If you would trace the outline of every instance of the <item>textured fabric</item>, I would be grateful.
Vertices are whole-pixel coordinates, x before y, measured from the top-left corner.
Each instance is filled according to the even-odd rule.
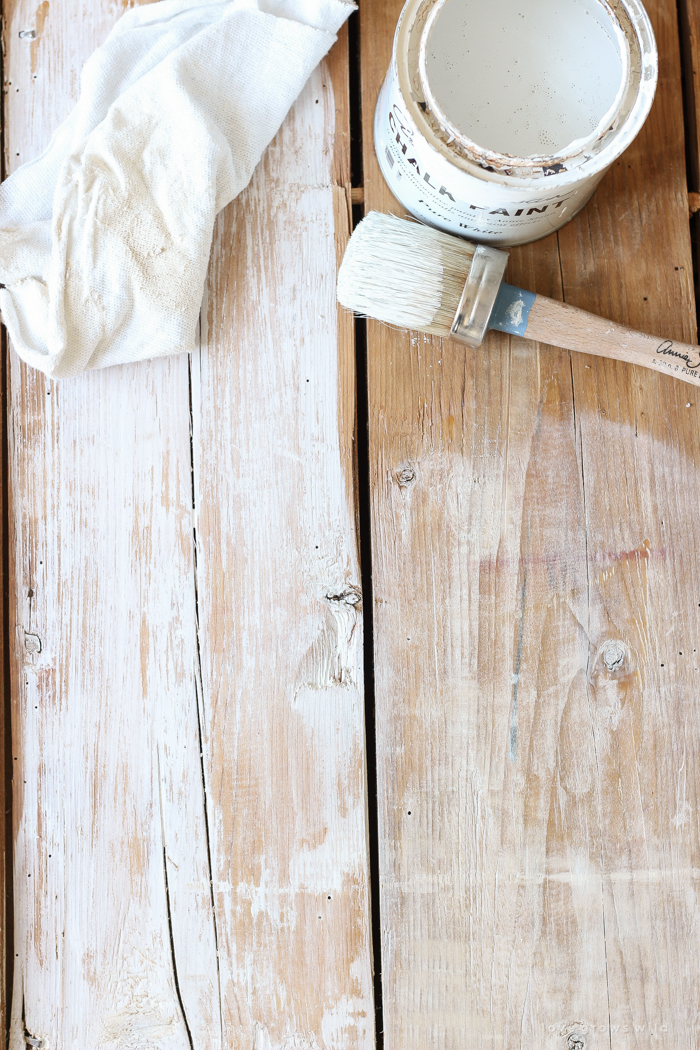
[[[163,0],[155,4],[128,11],[83,68],[80,100],[41,158],[18,169],[0,188],[0,310],[16,350],[25,361],[55,378],[75,375],[85,370],[184,351],[193,347],[216,214],[246,187],[259,160],[312,71],[329,49],[353,5],[343,0],[231,0],[215,3],[192,0]]]

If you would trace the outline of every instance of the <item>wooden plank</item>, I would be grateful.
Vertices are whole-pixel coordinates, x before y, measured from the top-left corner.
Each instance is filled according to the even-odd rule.
[[[585,481],[589,578],[589,635],[594,646],[589,671],[601,812],[608,969],[613,1021],[621,1028],[612,1045],[636,1045],[623,1029],[643,1033],[637,1043],[689,1048],[697,1044],[699,1030],[700,960],[696,950],[700,845],[698,834],[699,778],[694,756],[700,747],[698,632],[700,577],[694,551],[700,538],[697,511],[700,487],[699,403],[694,389],[668,379],[657,383],[641,369],[631,371],[607,361],[593,367],[575,355],[572,359],[582,471]],[[669,337],[696,343],[696,319],[688,219],[678,34],[675,9],[659,2],[649,5],[662,60],[658,100],[641,135],[609,175],[591,208],[560,235],[562,265],[567,301],[636,327],[669,333]],[[601,647],[611,639],[620,639],[624,662],[612,673],[601,659]],[[664,252],[652,249],[663,236]]]
[[[368,340],[384,1022],[386,1047],[601,1049],[695,1046],[700,972],[692,933],[697,920],[697,835],[698,662],[694,644],[700,599],[695,560],[699,457],[696,400],[690,388],[640,370],[492,334],[486,349],[475,351],[369,324]],[[604,182],[592,204],[560,235],[512,253],[511,281],[615,319],[691,341],[695,336],[675,9],[650,2],[662,55],[662,81],[654,113],[638,142]],[[371,147],[372,111],[389,59],[399,0],[362,7],[362,69],[366,207],[402,212],[383,184]]]
[[[341,113],[336,141],[329,68],[300,101],[247,198],[224,216],[218,227],[214,274],[237,269],[233,249],[249,244],[247,288],[213,284],[210,338],[191,375],[186,356],[95,373],[54,385],[10,357],[11,516],[16,922],[11,1050],[23,1049],[28,1035],[51,1047],[155,1046],[167,1048],[364,1046],[373,1037],[368,934],[359,611],[344,592],[345,574],[356,579],[351,454],[354,422],[349,330],[336,331],[332,290],[335,265],[334,214],[341,219],[339,251],[347,234],[346,210],[338,207],[334,181],[347,143],[346,43],[332,61]],[[64,0],[39,6],[16,0],[5,6],[7,150],[10,168],[37,154],[76,98],[80,65],[107,33],[122,8],[107,1],[78,10]],[[266,469],[274,519],[262,523],[277,561],[249,525],[247,504],[239,499],[231,463],[243,463],[235,429],[225,430],[230,411],[252,441],[247,472]],[[343,677],[340,684],[314,690],[304,677],[280,691],[281,655],[303,647],[315,625],[319,639],[301,673]],[[302,361],[311,379],[304,410],[284,390],[299,339],[309,337]],[[294,554],[313,525],[328,602]],[[253,581],[269,567],[267,603],[228,569],[255,546],[261,562],[243,565]],[[263,369],[269,385],[245,390],[236,404],[226,399],[242,364]],[[292,254],[282,215],[306,224],[304,254]],[[252,698],[267,750],[245,735],[245,704]],[[266,267],[260,246],[278,236],[287,270]],[[261,459],[265,416],[277,429],[273,471]],[[279,936],[280,954],[257,972],[268,940]],[[268,291],[276,311],[250,299],[252,288]],[[294,166],[281,159],[281,146],[293,143]],[[193,503],[192,426],[196,489],[205,502]],[[314,335],[309,323],[326,310],[325,322]],[[297,518],[300,527],[286,535],[282,527]],[[299,511],[303,485],[308,519]],[[291,804],[284,787],[300,793]]]
[[[335,306],[335,262],[349,232],[348,163],[347,38],[343,33],[343,52],[316,72],[245,193],[220,218],[216,230],[202,350],[193,370],[194,455],[198,513],[197,556],[205,781],[217,815],[210,831],[224,1029],[237,1028],[246,1047],[370,1047],[374,1042],[370,946],[363,712],[361,595],[356,532],[353,457],[355,398],[352,324]],[[342,154],[334,153],[334,123],[342,137]]]
[[[189,1048],[188,1029],[198,1031],[196,1011],[186,1023],[170,943],[171,920],[164,864],[166,828],[179,820],[192,828],[186,860],[194,873],[207,861],[196,823],[203,809],[201,786],[175,747],[187,743],[194,758],[198,751],[194,683],[195,643],[187,359],[181,358],[113,369],[57,384],[26,368],[10,353],[10,412],[14,818],[15,836],[15,952],[10,1047],[24,1048],[26,1034],[52,1047],[143,1044]],[[74,4],[53,0],[38,6],[20,0],[5,7],[6,142],[8,170],[38,154],[76,99],[81,64],[106,34],[119,11],[106,1],[77,12]],[[34,40],[19,33],[34,29]]]

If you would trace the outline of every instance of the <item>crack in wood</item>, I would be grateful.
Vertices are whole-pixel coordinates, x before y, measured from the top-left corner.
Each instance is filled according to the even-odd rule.
[[[160,753],[158,749],[157,758],[158,788],[161,826],[164,885],[167,918],[170,946],[173,977],[176,994],[190,1046],[190,1050],[195,1050],[191,1031],[181,992],[178,974],[175,944],[173,930],[170,892],[168,879],[166,846],[162,791],[162,784],[160,762]]]
[[[211,907],[215,949],[221,1046],[224,1045],[223,1000],[222,994],[219,952],[219,937],[213,875],[207,783],[204,756],[204,734],[203,730],[204,712],[199,607],[198,572],[198,546],[196,525],[193,524],[193,564],[195,613],[196,656],[195,695],[199,756],[203,798],[203,811]],[[188,356],[188,382],[191,472],[193,522],[196,521],[196,482],[194,440],[194,414],[192,380],[192,356]],[[202,323],[200,314],[199,333],[199,345],[201,353],[202,333]]]
[[[600,768],[593,712],[590,677],[592,656],[589,644],[589,652],[585,686],[596,771],[596,791],[598,803],[598,818],[600,842],[601,902],[601,912],[603,951],[605,963],[605,982],[608,1016],[608,1026],[610,1032],[612,1021],[606,923],[605,896],[602,876],[604,869],[604,837],[602,815],[602,800],[600,786]],[[576,406],[576,393],[572,353],[569,353],[570,365],[572,400],[572,417],[575,447],[579,452],[579,467],[580,471],[583,535],[585,548],[586,596],[586,609],[587,615],[586,636],[590,641],[591,613],[591,582],[588,525],[588,512],[586,494],[586,483],[583,456],[583,442],[579,440]],[[564,289],[564,280],[560,240],[557,232],[557,249],[562,285]],[[610,1046],[612,1050],[612,1040]]]
[[[26,1046],[36,1048],[44,1048],[44,1042],[43,1038],[31,1034],[27,1028],[25,1016],[25,1000],[23,995],[22,1002],[22,1010],[21,1014],[23,1037]]]

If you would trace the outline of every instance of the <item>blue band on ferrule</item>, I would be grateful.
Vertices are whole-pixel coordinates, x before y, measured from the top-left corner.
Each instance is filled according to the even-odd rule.
[[[536,300],[536,295],[527,291],[509,285],[503,282],[498,293],[489,324],[489,329],[521,336],[525,336],[531,310]]]

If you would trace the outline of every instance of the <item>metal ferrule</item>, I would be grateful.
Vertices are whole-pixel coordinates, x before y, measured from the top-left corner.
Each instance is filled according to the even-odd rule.
[[[480,245],[476,249],[470,271],[451,330],[451,335],[456,339],[472,347],[480,347],[487,332],[509,257],[509,253],[493,248]]]

